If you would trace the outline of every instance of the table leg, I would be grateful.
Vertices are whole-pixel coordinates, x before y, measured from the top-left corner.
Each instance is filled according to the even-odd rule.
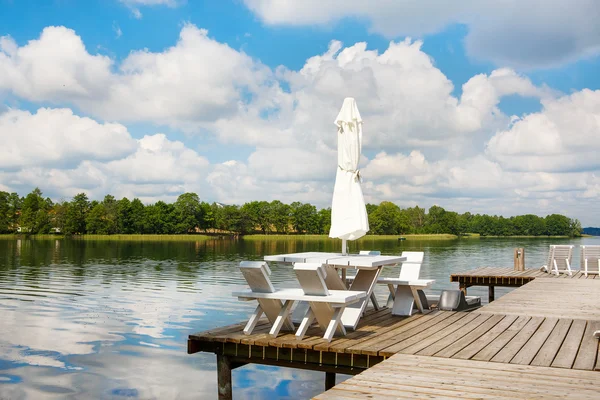
[[[342,315],[341,319],[342,323],[346,328],[355,329],[362,314],[366,308],[367,304],[381,271],[381,267],[374,269],[358,269],[355,277],[349,289],[355,291],[362,291],[366,292],[366,297],[357,302],[347,306]]]

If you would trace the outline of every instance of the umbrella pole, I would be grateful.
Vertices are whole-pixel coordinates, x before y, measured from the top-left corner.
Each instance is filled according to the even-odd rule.
[[[347,241],[346,239],[342,239],[342,255],[347,255]],[[342,275],[341,279],[345,286],[347,286],[346,276],[346,272],[347,272],[345,268],[342,268],[341,275]]]

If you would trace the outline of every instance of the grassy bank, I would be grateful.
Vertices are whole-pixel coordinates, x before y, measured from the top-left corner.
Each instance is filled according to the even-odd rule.
[[[203,241],[217,238],[215,236],[203,235],[187,235],[183,234],[165,235],[154,235],[150,234],[146,235],[138,234],[116,234],[114,235],[76,235],[68,237],[68,239],[75,240],[108,241]],[[65,239],[65,235],[46,234],[30,235],[8,234],[0,234],[0,239],[9,239],[28,238],[38,240],[61,239]]]
[[[367,235],[359,239],[359,241],[372,240],[397,240],[402,237],[408,240],[451,240],[459,238],[455,235],[449,234],[417,234],[413,235]],[[308,240],[306,241],[314,240],[324,240],[329,239],[328,235],[323,234],[321,235],[309,235],[297,234],[283,235],[275,234],[271,235],[267,234],[256,234],[254,235],[247,235],[243,236],[243,240],[250,240],[248,241],[257,240]],[[331,239],[335,241],[340,239]]]
[[[122,234],[108,235],[91,234],[87,235],[75,235],[67,238],[77,240],[133,241],[201,241],[215,239],[219,238],[219,235],[208,235],[196,234],[192,235],[184,234],[161,235],[143,234]],[[287,235],[277,234],[254,234],[250,235],[239,236],[244,240],[249,241],[278,240],[287,240],[320,241],[330,239],[326,234],[291,234]],[[460,238],[452,234],[408,234],[406,235],[367,235],[359,239],[359,241],[396,240],[400,238],[413,241],[416,240],[454,240]],[[485,239],[489,238],[494,239],[512,238],[543,239],[569,239],[569,236],[481,236],[478,234],[467,234],[459,237],[462,239]],[[26,235],[22,234],[0,234],[0,239],[6,239],[29,238],[38,240],[59,239],[64,239],[65,235],[49,234]],[[228,238],[229,234],[223,234],[222,237]],[[582,237],[594,237],[589,235],[582,235]]]

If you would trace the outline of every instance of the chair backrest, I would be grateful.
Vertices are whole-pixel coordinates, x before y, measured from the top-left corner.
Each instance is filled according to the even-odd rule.
[[[377,256],[381,255],[381,251],[375,250],[361,250],[360,252],[359,250],[359,255],[368,255]]]
[[[420,271],[424,256],[424,252],[417,252],[405,251],[400,255],[408,259],[402,263],[400,272],[399,277],[400,280],[405,280],[407,281],[419,279]]]
[[[554,245],[550,245],[549,247],[547,259],[545,266],[550,270],[552,266],[552,263],[554,251]]]
[[[327,272],[325,267],[319,263],[295,263],[294,267],[294,271],[302,289],[306,295],[310,295],[327,296],[329,293],[325,280]]]
[[[271,273],[267,263],[263,261],[242,261],[240,264],[240,269],[250,288],[253,292],[262,293],[272,293],[276,291],[270,280],[269,276]]]
[[[599,268],[600,252],[600,245],[581,245],[581,269],[583,270],[585,267],[585,259],[588,263],[588,268],[593,268],[591,267]]]
[[[552,256],[553,262],[549,265],[550,269],[554,268],[554,263],[555,261],[559,271],[560,270],[567,270],[567,259],[570,266],[571,262],[574,245],[553,245]]]

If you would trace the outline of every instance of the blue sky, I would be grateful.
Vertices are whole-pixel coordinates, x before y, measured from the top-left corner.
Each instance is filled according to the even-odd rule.
[[[344,97],[354,95],[365,120],[363,172],[365,197],[372,202],[393,201],[402,206],[438,204],[449,209],[507,215],[558,212],[582,219],[583,225],[600,224],[600,211],[595,199],[600,192],[600,166],[594,154],[600,150],[600,29],[593,17],[600,7],[593,1],[582,0],[576,9],[564,1],[509,1],[501,7],[467,0],[449,5],[435,0],[399,2],[373,1],[369,8],[354,0],[279,2],[268,0],[182,1],[178,0],[28,1],[0,0],[0,138],[9,144],[0,166],[0,189],[25,193],[37,186],[53,198],[68,198],[85,189],[93,199],[108,193],[151,201],[171,200],[184,191],[197,191],[204,200],[237,203],[256,199],[310,202],[324,208],[329,205],[333,186],[335,141],[331,122]]]

